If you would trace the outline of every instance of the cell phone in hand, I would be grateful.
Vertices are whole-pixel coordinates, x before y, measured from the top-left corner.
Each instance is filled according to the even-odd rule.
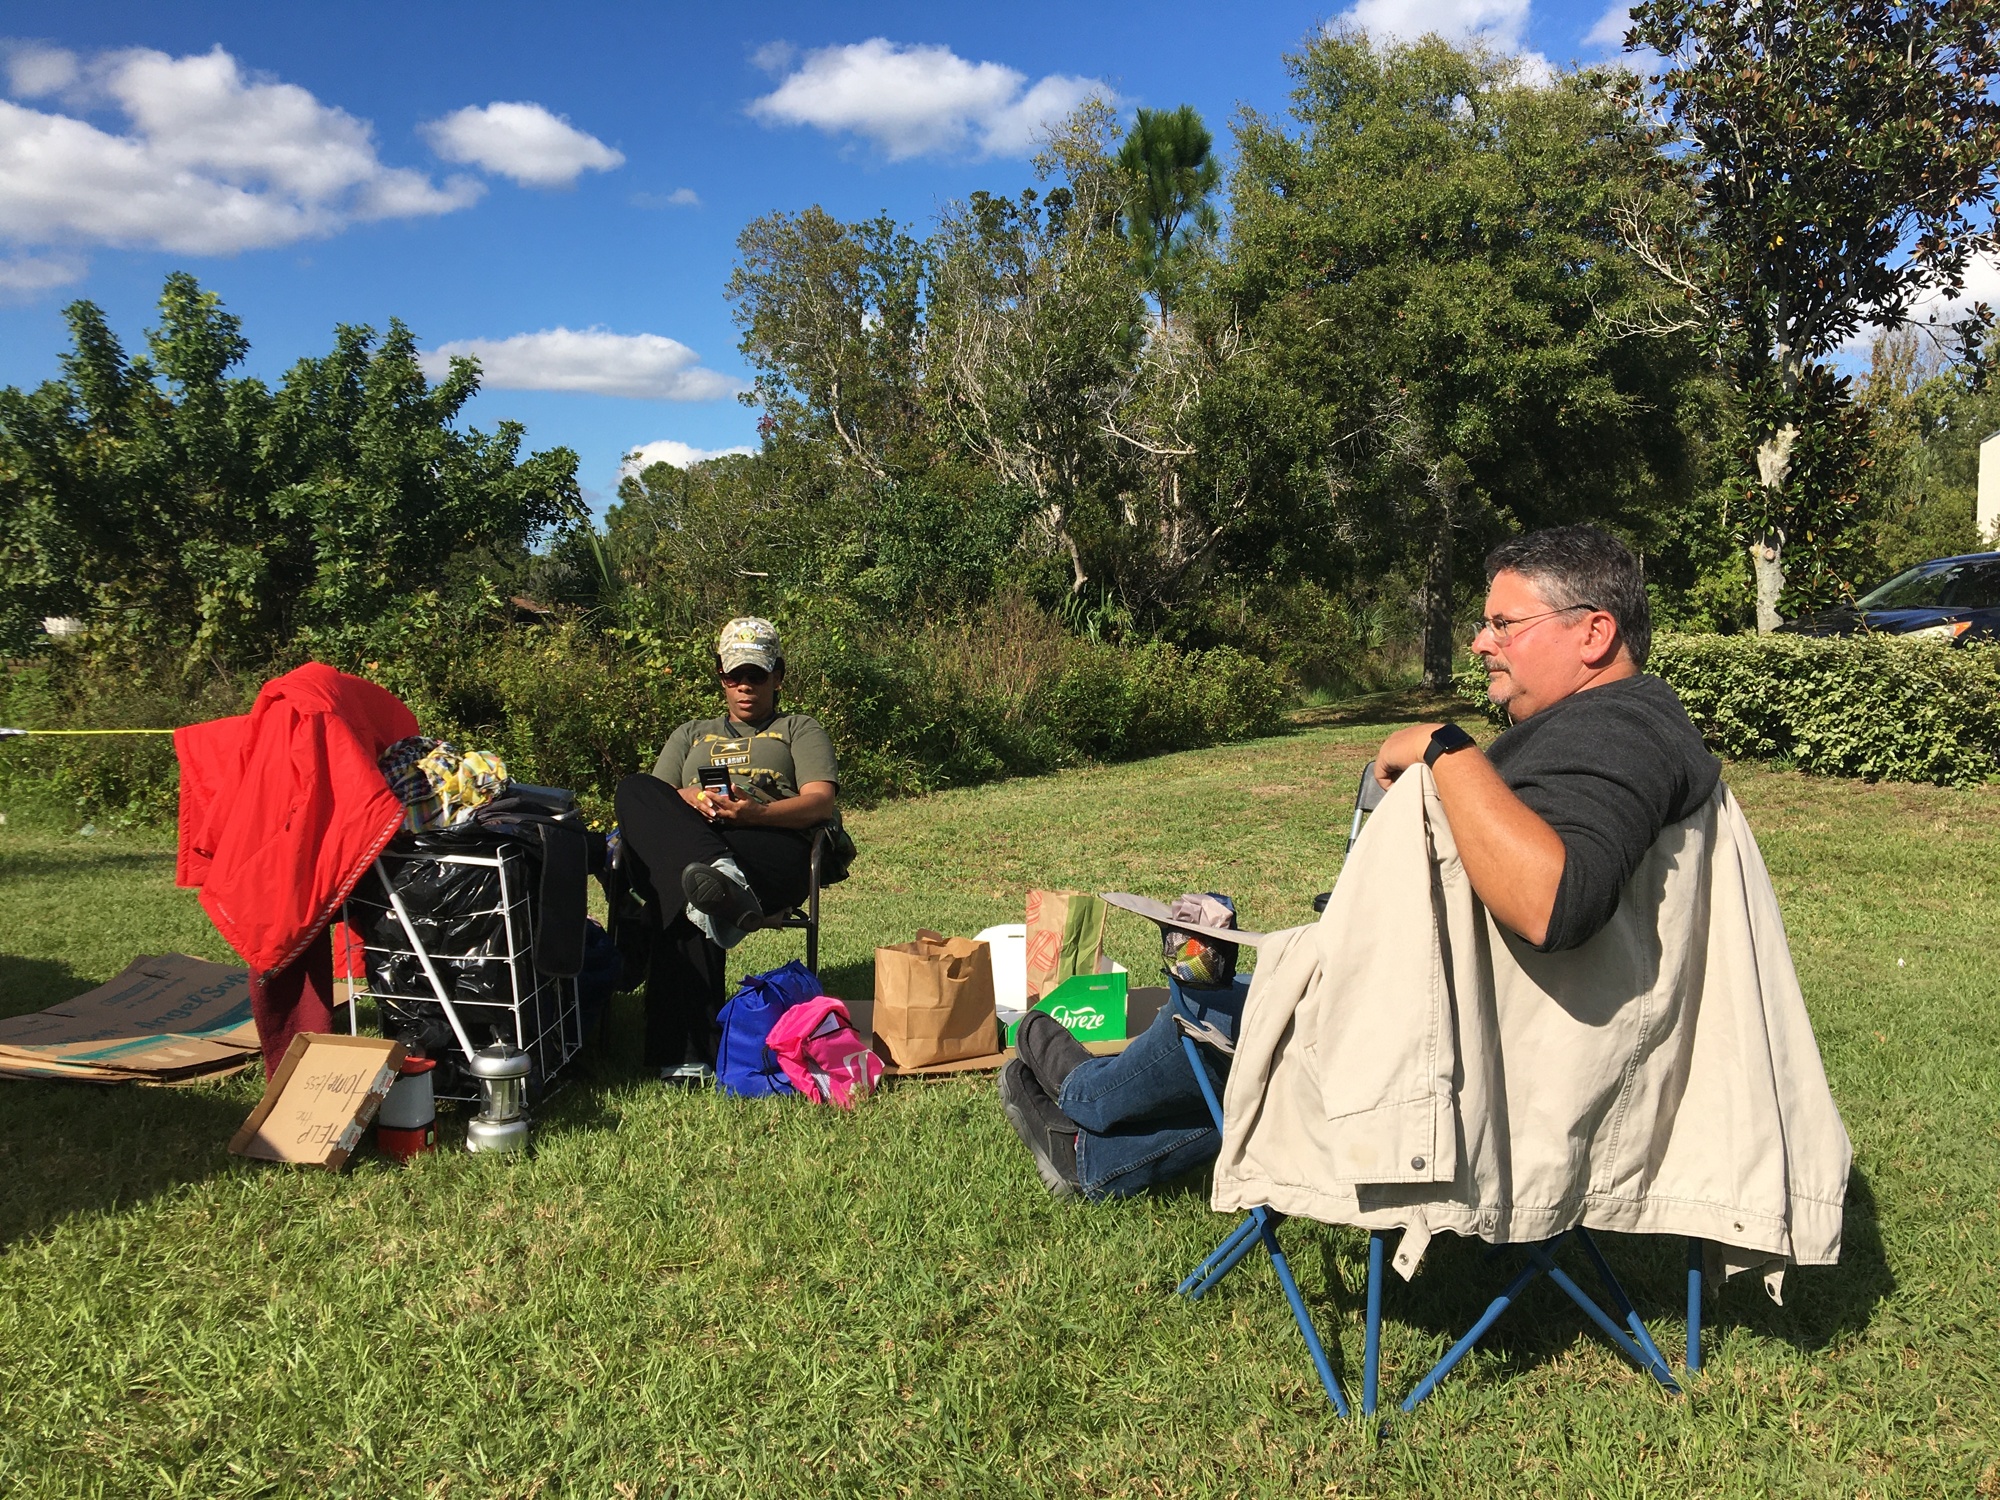
[[[701,789],[712,797],[728,799],[733,797],[731,786],[730,774],[726,768],[714,767],[703,767],[698,770],[698,780]]]

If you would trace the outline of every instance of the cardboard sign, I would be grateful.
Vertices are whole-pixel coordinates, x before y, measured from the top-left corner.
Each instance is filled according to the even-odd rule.
[[[232,1153],[257,1159],[322,1166],[337,1171],[346,1163],[394,1081],[405,1050],[400,1042],[342,1035],[296,1034],[259,1104],[228,1144]]]
[[[258,1057],[259,1045],[251,1017],[247,970],[180,954],[137,958],[114,980],[39,1012],[0,1020],[0,1077],[68,1078],[101,1082],[180,1082],[237,1071]]]

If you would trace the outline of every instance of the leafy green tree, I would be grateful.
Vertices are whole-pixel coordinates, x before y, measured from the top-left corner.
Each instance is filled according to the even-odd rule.
[[[435,387],[424,379],[410,331],[395,321],[379,343],[369,328],[340,327],[330,355],[298,361],[275,393],[256,378],[229,374],[249,350],[238,320],[185,273],[168,277],[146,356],[129,359],[94,304],[77,302],[66,311],[74,339],[59,381],[0,392],[0,585],[6,645],[21,650],[40,614],[81,615],[97,649],[138,662],[166,651],[183,669],[261,667],[302,649],[349,655],[418,596],[478,603],[525,564],[531,541],[582,514],[573,454],[564,448],[520,458],[521,426],[504,422],[492,435],[452,425],[479,383],[476,364],[459,360]]]
[[[1139,108],[1134,125],[1120,145],[1115,161],[1128,180],[1123,205],[1126,236],[1143,279],[1158,299],[1163,320],[1198,242],[1215,237],[1220,219],[1209,199],[1220,183],[1220,167],[1212,155],[1213,138],[1196,109],[1185,104],[1170,112]]]
[[[1973,256],[1992,248],[1990,217],[2000,156],[2000,104],[1992,95],[2000,60],[1991,0],[1644,0],[1633,8],[1627,46],[1650,46],[1668,59],[1660,80],[1668,112],[1684,134],[1694,213],[1682,222],[1634,214],[1628,222],[1633,242],[1685,298],[1689,324],[1702,326],[1730,364],[1745,407],[1748,473],[1733,520],[1753,566],[1759,630],[1774,629],[1784,603],[1811,604],[1842,588],[1837,543],[1860,515],[1866,420],[1828,359],[1868,322],[1890,328],[1912,322],[1923,298],[1958,296]],[[1975,347],[1988,314],[1978,307],[1956,330]]]
[[[1507,530],[1585,518],[1626,522],[1687,486],[1686,449],[1675,421],[1678,384],[1690,368],[1686,344],[1633,336],[1629,316],[1647,298],[1645,269],[1621,244],[1610,221],[1613,207],[1644,188],[1654,142],[1629,109],[1629,76],[1592,70],[1528,84],[1513,60],[1433,38],[1381,47],[1350,31],[1318,37],[1293,59],[1295,135],[1254,116],[1240,126],[1230,251],[1211,319],[1241,322],[1248,350],[1203,399],[1214,418],[1203,448],[1220,470],[1213,480],[1288,498],[1291,515],[1264,537],[1301,565],[1326,567],[1343,552],[1363,574],[1391,566],[1414,572],[1425,684],[1445,686],[1454,660],[1461,558]]]
[[[742,335],[740,348],[758,374],[745,402],[763,407],[763,435],[821,444],[832,460],[878,480],[921,458],[922,293],[926,271],[925,248],[887,216],[845,225],[815,206],[798,214],[772,214],[752,222],[738,237],[740,260],[725,289]]]
[[[1879,334],[1873,344],[1871,366],[1858,398],[1872,428],[1871,461],[1862,478],[1869,515],[1859,559],[1866,573],[1856,581],[1864,587],[1881,582],[1918,562],[1981,548],[1975,524],[1979,443],[2000,428],[2000,389],[1983,377],[1983,367],[1950,363],[1912,328]]]
[[[933,242],[927,342],[927,392],[940,437],[961,455],[1032,499],[1031,533],[1039,543],[1068,560],[1072,595],[1129,543],[1122,500],[1132,481],[1132,447],[1119,441],[1118,414],[1132,399],[1145,323],[1142,299],[1116,226],[1124,185],[1107,151],[1114,123],[1107,106],[1092,100],[1060,128],[1035,163],[1039,177],[1057,185],[1011,199],[981,192],[944,216]]]

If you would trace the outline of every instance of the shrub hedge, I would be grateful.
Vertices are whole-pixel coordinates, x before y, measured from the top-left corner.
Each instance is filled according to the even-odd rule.
[[[806,606],[779,620],[791,653],[782,703],[822,719],[841,754],[844,799],[862,802],[1096,761],[1144,756],[1275,731],[1288,685],[1265,664],[1228,647],[1196,652],[1157,642],[1123,648],[1075,638],[1026,601],[1002,601],[971,617],[888,632],[845,618],[837,606]],[[661,641],[630,632],[596,633],[574,621],[464,639],[439,638],[393,659],[352,664],[408,701],[426,731],[467,748],[498,749],[517,778],[576,789],[593,812],[605,812],[618,779],[648,765],[675,724],[721,712],[708,642]],[[0,808],[39,805],[71,821],[170,822],[177,798],[177,771],[167,739],[19,740],[0,743]],[[32,728],[182,723],[243,710],[258,685],[212,690],[198,707],[160,695],[84,690],[52,663],[16,666],[0,682],[0,723]]]
[[[1654,640],[1649,668],[1673,686],[1712,750],[1730,758],[1773,760],[1816,774],[1965,785],[2000,776],[2000,644],[1955,647],[1941,641],[1901,639],[1884,635],[1845,637],[1662,635]],[[1461,672],[1457,687],[1476,702],[1484,699],[1484,674],[1475,661]]]

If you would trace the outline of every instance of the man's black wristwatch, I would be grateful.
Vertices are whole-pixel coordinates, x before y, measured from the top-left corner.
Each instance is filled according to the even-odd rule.
[[[1474,737],[1456,724],[1447,722],[1433,732],[1423,756],[1424,763],[1433,768],[1440,757],[1476,744]]]

